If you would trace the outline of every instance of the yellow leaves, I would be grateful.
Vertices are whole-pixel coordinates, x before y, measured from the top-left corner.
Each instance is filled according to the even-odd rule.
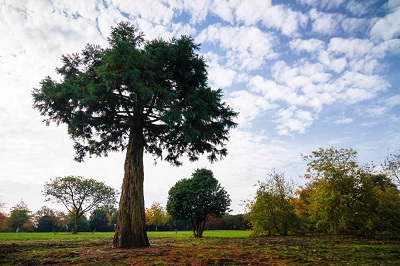
[[[146,224],[149,225],[163,225],[167,223],[169,219],[170,216],[161,204],[162,203],[157,202],[153,202],[150,208],[147,208],[145,212]]]

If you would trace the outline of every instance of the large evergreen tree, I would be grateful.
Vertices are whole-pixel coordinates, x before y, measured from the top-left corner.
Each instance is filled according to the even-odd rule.
[[[197,160],[200,154],[207,153],[209,161],[214,161],[225,156],[227,152],[225,144],[229,136],[228,130],[236,125],[233,121],[236,113],[223,103],[221,90],[213,90],[208,86],[206,64],[203,58],[196,53],[199,48],[190,37],[183,37],[169,41],[159,40],[144,42],[142,34],[129,23],[122,22],[112,29],[108,49],[93,45],[89,45],[79,54],[66,55],[62,57],[62,67],[57,69],[62,78],[58,82],[49,77],[41,81],[40,88],[33,90],[34,106],[45,118],[45,122],[67,123],[69,134],[75,142],[76,160],[82,161],[86,155],[106,156],[109,152],[126,150],[123,182],[114,243],[115,247],[147,247],[149,243],[146,232],[143,190],[143,155],[145,151],[175,165],[181,165],[180,158],[185,152],[191,161]]]

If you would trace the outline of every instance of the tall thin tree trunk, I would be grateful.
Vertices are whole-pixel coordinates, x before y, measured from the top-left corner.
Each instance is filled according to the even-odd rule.
[[[143,189],[144,177],[143,157],[144,147],[142,134],[138,131],[132,130],[130,135],[126,153],[126,156],[124,168],[124,176],[119,206],[117,223],[113,242],[115,247],[122,248],[141,248],[150,246],[146,230],[145,216],[144,193]]]

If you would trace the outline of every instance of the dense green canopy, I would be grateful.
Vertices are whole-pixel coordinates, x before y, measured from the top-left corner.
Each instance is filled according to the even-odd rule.
[[[188,179],[183,179],[179,181],[170,189],[168,198],[167,209],[169,213],[174,219],[180,220],[190,219],[193,227],[194,236],[201,238],[206,221],[212,216],[220,217],[228,211],[231,201],[228,194],[220,185],[217,179],[215,179],[211,170],[206,169],[198,169],[192,174],[192,178]]]
[[[67,123],[68,132],[75,142],[76,160],[82,161],[86,154],[102,156],[111,151],[125,150],[132,129],[141,130],[146,151],[177,165],[180,164],[179,157],[186,152],[191,160],[197,160],[200,153],[207,152],[212,162],[227,153],[223,143],[228,140],[228,130],[236,125],[232,119],[237,115],[221,101],[222,95],[221,90],[214,90],[207,86],[207,67],[203,58],[195,53],[199,48],[190,37],[183,37],[169,41],[159,40],[144,42],[142,34],[128,23],[121,23],[113,30],[109,41],[110,47],[105,49],[95,45],[89,45],[80,53],[62,56],[63,67],[57,68],[57,72],[62,78],[60,82],[48,77],[41,81],[41,86],[33,91],[34,105],[45,118],[45,122]],[[163,151],[167,152],[163,158]]]

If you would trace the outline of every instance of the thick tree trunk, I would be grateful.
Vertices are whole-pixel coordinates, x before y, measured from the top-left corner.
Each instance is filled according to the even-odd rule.
[[[205,220],[204,221],[202,220],[197,220],[193,223],[193,228],[194,236],[197,238],[202,238],[203,232],[204,232]]]
[[[196,224],[192,216],[191,215],[191,220],[193,233],[195,238],[197,238],[197,229]]]
[[[143,154],[144,150],[143,138],[141,133],[135,133],[133,129],[129,138],[124,168],[124,176],[119,206],[117,223],[113,242],[115,247],[122,248],[141,248],[150,246],[148,239],[146,230],[144,196],[143,186],[144,180]]]

